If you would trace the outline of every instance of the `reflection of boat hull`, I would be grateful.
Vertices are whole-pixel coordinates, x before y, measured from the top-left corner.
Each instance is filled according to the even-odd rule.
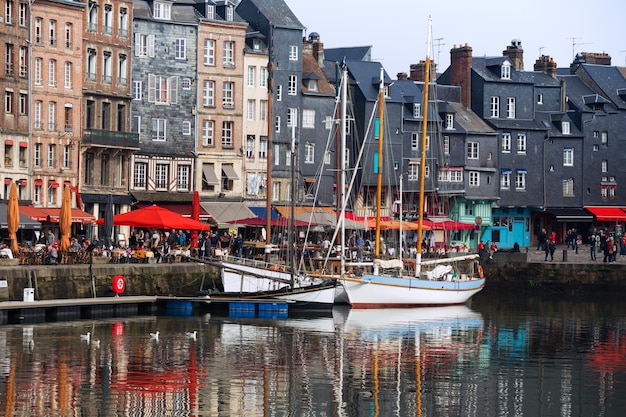
[[[344,288],[348,301],[353,308],[361,308],[410,307],[463,304],[484,287],[485,278],[462,281],[441,281],[404,277],[398,277],[367,274],[357,278],[342,277],[340,281]]]
[[[334,304],[336,281],[326,281],[322,283],[292,288],[286,287],[277,290],[265,291],[243,292],[227,292],[211,294],[211,299],[227,298],[240,300],[269,299],[287,302],[291,308],[312,310],[319,309],[332,309]]]

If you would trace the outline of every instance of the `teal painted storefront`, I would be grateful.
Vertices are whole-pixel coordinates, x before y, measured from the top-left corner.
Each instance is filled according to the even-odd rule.
[[[492,212],[492,216],[490,224],[483,223],[483,241],[496,242],[499,248],[512,248],[516,242],[521,247],[526,247],[530,246],[531,230],[531,213],[529,208],[494,208]]]

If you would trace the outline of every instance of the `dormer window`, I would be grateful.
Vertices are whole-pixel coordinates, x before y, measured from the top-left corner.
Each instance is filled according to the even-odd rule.
[[[449,113],[445,115],[446,127],[444,127],[448,130],[450,130],[454,128],[454,115],[450,113]]]
[[[501,79],[507,79],[507,80],[511,78],[511,64],[507,61],[506,61],[502,64],[501,71]]]
[[[564,122],[561,122],[561,126],[562,134],[565,135],[569,135],[570,133],[570,122],[566,121],[562,121]]]
[[[259,39],[258,38],[254,38],[256,39],[253,39],[253,48],[256,52],[257,51],[261,49],[261,43]]]
[[[232,22],[234,18],[234,10],[232,6],[230,6],[226,8],[226,20]]]
[[[318,89],[318,84],[316,79],[310,79],[309,78],[307,87],[309,91],[317,91]]]
[[[214,19],[215,11],[215,6],[213,5],[207,5],[206,11],[206,15],[207,19]]]
[[[421,103],[414,103],[413,106],[413,118],[421,118]]]
[[[159,2],[155,2],[154,4],[154,8],[153,12],[154,16],[155,19],[164,20],[170,20],[171,18],[171,4],[169,3]]]

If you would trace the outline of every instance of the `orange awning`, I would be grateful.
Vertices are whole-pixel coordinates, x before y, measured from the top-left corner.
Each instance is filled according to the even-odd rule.
[[[20,206],[20,212],[34,220],[41,222],[52,222],[57,223],[59,222],[60,208],[41,208],[30,206]],[[96,219],[94,216],[80,209],[74,208],[72,210],[72,222],[75,223],[90,224],[95,223]]]

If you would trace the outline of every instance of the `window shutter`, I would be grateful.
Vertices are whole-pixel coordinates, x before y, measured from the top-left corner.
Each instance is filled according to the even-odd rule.
[[[178,76],[171,76],[173,77],[169,77],[168,82],[169,92],[169,103],[172,104],[177,104],[178,81]]]
[[[149,73],[148,78],[148,102],[154,103],[155,101],[156,88],[155,83],[156,83],[156,79],[155,75]]]
[[[150,57],[154,57],[155,55],[155,35],[151,34],[152,35],[148,35],[148,56]]]
[[[136,56],[140,56],[141,48],[141,34],[137,33],[134,34],[135,42],[135,51],[134,55]]]

